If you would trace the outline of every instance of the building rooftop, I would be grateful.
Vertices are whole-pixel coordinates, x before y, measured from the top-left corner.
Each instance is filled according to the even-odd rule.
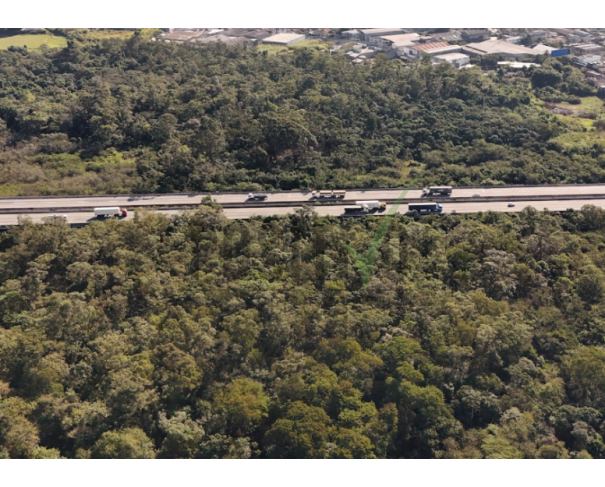
[[[462,53],[445,53],[447,54],[442,54],[434,57],[441,60],[450,61],[454,61],[463,59],[467,59],[470,57],[469,56]]]
[[[227,29],[222,32],[223,35],[235,37],[245,37],[249,39],[263,39],[270,36],[271,34],[265,30],[261,29],[237,28],[230,28],[232,29]]]
[[[392,42],[393,46],[399,46],[410,45],[419,40],[420,36],[415,33],[409,33],[407,34],[401,34],[381,36],[382,39]]]
[[[444,48],[453,47],[449,43],[444,41],[438,42],[433,42],[422,44],[418,44],[414,45],[414,50],[423,52],[427,52],[436,50]]]
[[[373,28],[371,29],[359,29],[362,34],[366,35],[377,36],[386,35],[390,34],[394,32],[401,32],[403,35],[407,31],[402,28]]]
[[[203,44],[205,44],[217,42],[221,42],[225,44],[230,46],[242,44],[248,42],[252,42],[252,40],[248,38],[244,37],[232,37],[221,34],[211,36],[193,39],[192,42]]]
[[[176,32],[169,33],[162,35],[162,39],[166,41],[177,42],[186,42],[190,40],[201,36],[207,33],[204,31],[174,31]]]
[[[304,35],[295,33],[279,33],[263,39],[263,42],[276,43],[286,43],[294,41],[299,39],[304,38]]]
[[[540,52],[545,53],[545,52],[550,53],[553,51],[557,50],[557,48],[555,48],[548,46],[544,44],[539,44],[535,46],[534,45],[533,49]]]
[[[587,43],[583,44],[579,44],[574,46],[573,47],[577,49],[588,50],[599,50],[603,49],[603,46],[593,43]]]
[[[490,33],[488,29],[486,28],[476,28],[474,29],[466,29],[462,32],[466,35],[471,35],[488,34]]]
[[[523,46],[514,44],[503,40],[491,39],[485,41],[476,43],[470,43],[463,47],[477,54],[482,55],[496,54],[525,55],[537,55],[542,53],[536,50]]]

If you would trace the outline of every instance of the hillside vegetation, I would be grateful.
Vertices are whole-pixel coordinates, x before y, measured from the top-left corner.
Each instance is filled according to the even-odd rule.
[[[193,213],[171,219],[155,214],[139,214],[134,221],[98,223],[76,230],[62,223],[25,224],[0,235],[0,456],[15,458],[375,458],[603,458],[605,454],[605,300],[605,211],[592,207],[560,216],[527,209],[517,215],[490,213],[474,216],[447,215],[414,222],[401,215],[394,220],[378,257],[373,277],[366,290],[341,239],[363,252],[380,219],[340,221],[318,217],[306,209],[291,216],[248,221],[228,220],[209,202]]]
[[[587,132],[588,144],[582,141],[583,126],[576,130],[562,117],[545,108],[542,103],[583,103],[595,107],[594,89],[583,82],[583,75],[566,61],[544,59],[542,67],[515,74],[498,71],[486,77],[479,68],[457,71],[448,65],[423,64],[409,67],[378,57],[372,66],[354,66],[341,56],[304,47],[285,51],[276,56],[266,55],[263,46],[249,49],[219,45],[198,46],[170,45],[150,41],[139,31],[129,39],[95,39],[75,33],[66,49],[37,52],[14,48],[0,53],[0,183],[3,195],[284,189],[320,187],[394,187],[416,177],[419,184],[495,184],[592,183],[605,181],[603,140]]]

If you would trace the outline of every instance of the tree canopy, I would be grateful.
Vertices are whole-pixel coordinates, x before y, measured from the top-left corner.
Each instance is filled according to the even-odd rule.
[[[605,212],[594,206],[558,215],[527,209],[517,214],[446,215],[415,220],[396,216],[379,252],[369,285],[365,288],[343,240],[362,251],[379,224],[379,219],[340,220],[302,212],[287,216],[243,221],[227,220],[212,202],[173,218],[140,212],[133,221],[96,222],[84,228],[71,228],[61,221],[38,226],[27,222],[0,235],[0,457],[20,458],[603,458],[605,343],[604,258]]]

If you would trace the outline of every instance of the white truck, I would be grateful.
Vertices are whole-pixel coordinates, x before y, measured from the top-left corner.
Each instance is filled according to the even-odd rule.
[[[386,208],[386,203],[376,200],[370,200],[368,201],[356,201],[354,207],[344,207],[345,214],[358,213],[362,213],[367,214],[376,211],[384,211]]]
[[[319,191],[313,191],[312,193],[312,197],[321,199],[324,198],[344,198],[346,194],[346,190],[321,190]]]
[[[127,211],[125,208],[117,207],[100,207],[98,208],[94,208],[94,213],[97,218],[101,219],[109,217],[127,217]]]

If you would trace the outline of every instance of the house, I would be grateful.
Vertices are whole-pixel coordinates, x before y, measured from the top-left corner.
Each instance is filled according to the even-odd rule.
[[[456,45],[452,45],[446,42],[438,42],[420,43],[402,47],[402,50],[405,55],[419,59],[425,54],[432,56],[446,54],[456,52],[461,52],[461,46]]]
[[[457,68],[461,68],[461,67],[470,63],[470,57],[467,55],[458,52],[456,53],[451,53],[436,55],[433,57],[433,61],[437,63],[443,63],[445,62],[450,64]]]
[[[490,31],[487,29],[468,29],[461,32],[461,37],[463,41],[468,42],[480,42],[489,39],[491,35]]]
[[[286,46],[292,45],[305,39],[305,35],[301,34],[291,33],[278,33],[262,40],[262,43],[266,44],[270,44]]]
[[[542,52],[523,46],[514,44],[503,40],[493,39],[477,43],[472,43],[462,46],[462,51],[470,56],[478,56],[495,55],[514,60],[523,59],[533,56],[542,54]]]

